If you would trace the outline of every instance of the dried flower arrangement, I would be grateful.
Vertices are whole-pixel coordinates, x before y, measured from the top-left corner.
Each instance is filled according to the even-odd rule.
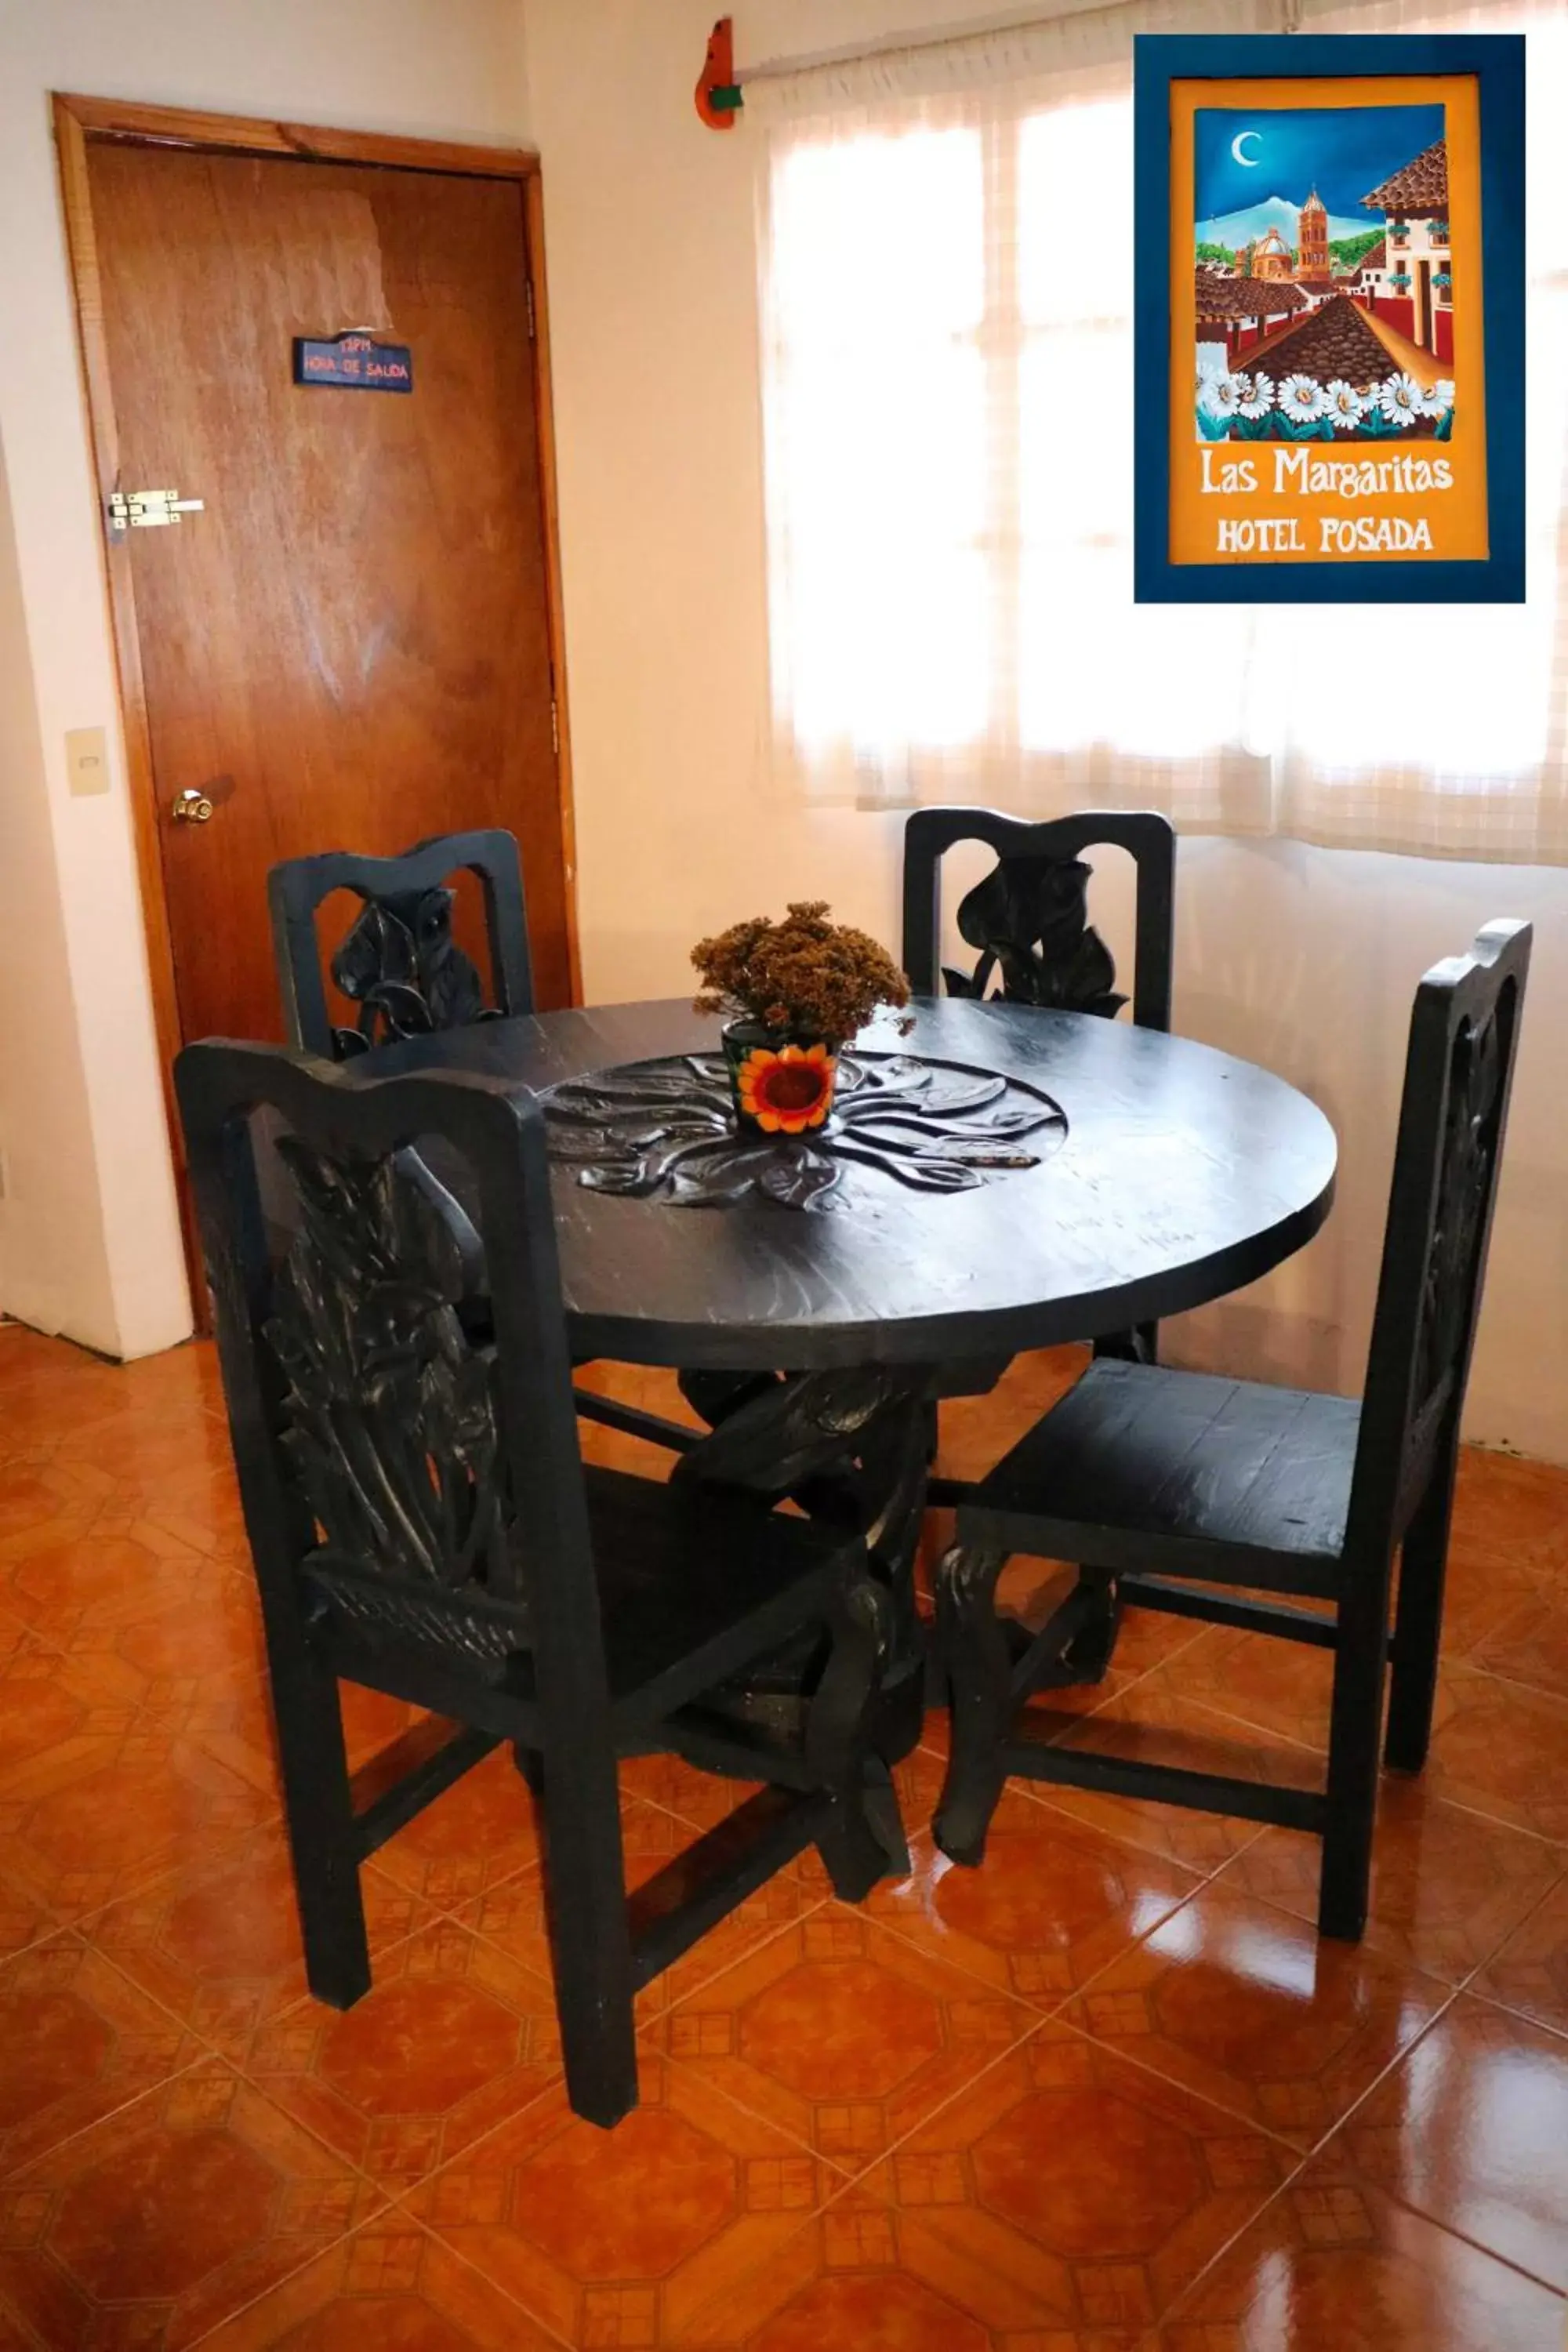
[[[887,951],[860,929],[830,921],[827,902],[792,902],[782,922],[761,917],[749,919],[696,944],[690,958],[705,986],[694,1002],[698,1012],[720,1013],[730,1022],[752,1022],[766,1031],[838,1045],[855,1034],[882,1004],[904,1008],[910,995],[905,977]]]

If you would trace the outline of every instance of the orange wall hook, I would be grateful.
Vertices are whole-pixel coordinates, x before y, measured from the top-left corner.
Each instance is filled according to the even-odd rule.
[[[696,110],[702,121],[712,130],[733,129],[737,113],[742,103],[742,93],[734,78],[732,17],[726,16],[717,21],[708,42],[703,68],[695,89]]]

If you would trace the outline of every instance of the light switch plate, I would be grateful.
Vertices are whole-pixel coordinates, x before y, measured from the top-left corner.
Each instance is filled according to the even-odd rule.
[[[105,793],[110,790],[110,781],[106,733],[101,728],[68,731],[65,738],[70,793],[74,796],[86,796]]]

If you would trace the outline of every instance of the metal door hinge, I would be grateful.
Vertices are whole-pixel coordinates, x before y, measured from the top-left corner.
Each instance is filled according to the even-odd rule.
[[[525,278],[525,291],[528,338],[531,341],[536,339],[537,330],[535,299],[532,280]]]
[[[550,704],[552,752],[558,758],[560,751],[558,708],[556,699],[552,695]]]
[[[112,493],[107,503],[110,527],[122,531],[129,528],[164,527],[174,523],[183,512],[205,510],[205,501],[199,499],[184,499],[174,488]]]

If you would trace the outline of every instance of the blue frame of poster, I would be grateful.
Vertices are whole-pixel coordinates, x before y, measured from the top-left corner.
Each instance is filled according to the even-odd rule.
[[[1134,352],[1135,602],[1250,604],[1522,602],[1525,594],[1524,37],[1463,34],[1451,36],[1138,36],[1134,42],[1135,348]],[[1302,108],[1310,108],[1313,81],[1472,77],[1479,100],[1479,245],[1484,313],[1479,351],[1484,373],[1485,553],[1450,561],[1440,554],[1412,561],[1380,553],[1371,562],[1340,552],[1308,561],[1173,561],[1173,84],[1303,83]],[[1272,545],[1309,553],[1299,538]],[[1277,462],[1300,467],[1302,458],[1291,452]],[[1433,452],[1432,439],[1404,445]],[[1304,437],[1279,426],[1281,440]],[[1292,258],[1300,277],[1304,246]]]

